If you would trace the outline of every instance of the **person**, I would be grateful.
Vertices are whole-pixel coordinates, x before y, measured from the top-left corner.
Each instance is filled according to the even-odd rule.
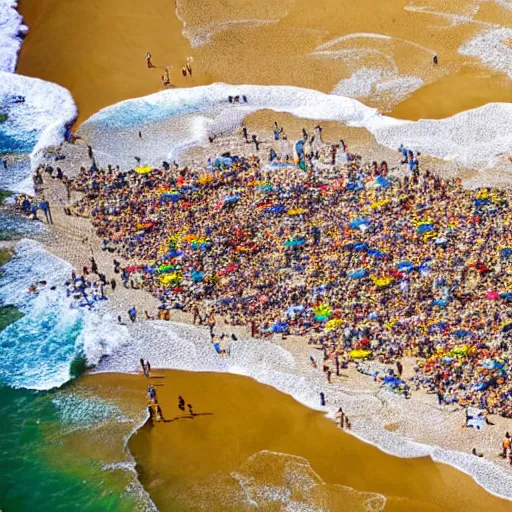
[[[113,277],[110,281],[110,284],[113,292],[116,288],[117,284],[115,279]]]
[[[39,205],[39,206],[43,211],[45,215],[48,224],[53,224],[53,220],[51,214],[50,206],[48,201],[43,197],[43,199]]]
[[[320,392],[320,398],[321,406],[325,406],[326,405],[325,394],[322,392]]]
[[[341,407],[340,407],[336,414],[336,421],[338,425],[339,428],[344,428],[345,418],[345,416],[343,412]]]
[[[7,170],[7,160],[6,158],[2,158],[2,164],[5,170],[6,168]]]
[[[197,325],[196,324],[197,321],[200,326],[202,324],[202,320],[201,320],[199,308],[197,304],[194,304],[193,309],[192,307],[193,319],[193,325]]]
[[[170,80],[169,75],[167,71],[164,71],[164,72],[161,76],[162,83],[164,87],[166,87],[170,84]]]
[[[149,418],[154,424],[154,412],[153,408],[151,404],[148,404],[147,406],[147,410],[149,417]]]
[[[156,421],[160,421],[163,420],[165,421],[162,410],[158,402],[155,399],[154,403],[156,411]]]
[[[150,385],[149,385],[147,389],[147,393],[149,401],[150,400],[155,400],[156,398],[156,391],[154,387]]]
[[[190,56],[188,59],[187,57],[186,68],[186,69],[190,77],[192,77],[192,69],[191,65],[192,59]]]
[[[476,456],[479,457],[483,457],[483,453],[478,453],[476,449],[477,448],[473,448],[471,453]]]
[[[257,151],[259,150],[259,146],[261,143],[262,142],[257,140],[257,137],[254,133],[252,136],[252,141],[255,145],[256,152]]]
[[[98,274],[98,267],[94,257],[92,257],[90,258],[91,264],[91,269],[92,273]]]
[[[191,404],[187,404],[187,405],[190,415],[194,416],[195,415],[193,411],[192,405]]]
[[[149,360],[147,360],[146,363],[145,367],[146,367],[147,376],[149,377],[150,375],[151,370],[151,366]]]
[[[145,363],[143,358],[140,358],[140,362],[143,373],[145,373]]]
[[[434,53],[433,60],[434,65],[437,65],[438,63],[438,56],[435,54]]]
[[[178,408],[182,411],[186,410],[185,409],[185,400],[181,397],[183,396],[179,396]]]
[[[505,459],[507,456],[507,454],[511,447],[512,443],[512,439],[509,433],[510,432],[506,432],[505,437],[502,444],[502,455]]]
[[[182,72],[183,77],[187,77],[187,70],[185,66],[182,66],[181,70]]]
[[[145,59],[147,63],[147,68],[152,68],[153,66],[152,62],[151,61],[151,57],[152,57],[149,51],[145,53]]]
[[[242,134],[244,138],[247,143],[249,142],[248,137],[248,132],[246,127],[244,125],[242,128]]]
[[[134,305],[128,312],[129,317],[132,322],[135,322],[136,320],[136,309]]]
[[[397,370],[399,378],[400,376],[401,378],[403,371],[403,366],[401,362],[402,361],[397,360],[396,363]]]

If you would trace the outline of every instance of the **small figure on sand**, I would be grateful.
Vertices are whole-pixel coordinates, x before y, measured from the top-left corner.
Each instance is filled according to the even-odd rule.
[[[151,385],[149,385],[147,389],[147,394],[148,400],[156,400],[156,392],[155,388]]]
[[[164,87],[166,87],[170,85],[172,85],[170,80],[169,67],[166,67],[163,74],[162,75],[162,82]]]
[[[186,68],[188,73],[191,78],[192,76],[192,69],[191,65],[193,61],[193,58],[191,57],[187,57]]]
[[[156,413],[156,421],[160,421],[164,420],[165,421],[164,419],[162,410],[155,398],[154,402],[154,406]]]
[[[182,411],[185,411],[185,401],[182,396],[179,396],[178,408]]]
[[[145,378],[149,378],[150,376],[151,367],[149,361],[146,361],[145,363],[144,359],[141,358],[140,361],[144,375],[147,377]]]
[[[336,414],[336,423],[337,423],[339,428],[344,428],[345,424],[345,415],[341,407],[340,407]]]
[[[434,53],[433,60],[434,65],[437,65],[438,63],[438,56],[435,54]]]
[[[146,52],[145,57],[146,62],[147,64],[147,68],[151,68],[154,67],[151,61],[151,57],[152,57],[150,52]]]
[[[187,404],[187,405],[190,415],[194,416],[195,415],[193,411],[192,405],[191,404]]]
[[[182,72],[183,77],[187,77],[187,70],[185,66],[182,66],[181,70]]]
[[[135,306],[133,306],[128,312],[129,317],[130,319],[133,323],[136,321],[136,317],[137,315]]]

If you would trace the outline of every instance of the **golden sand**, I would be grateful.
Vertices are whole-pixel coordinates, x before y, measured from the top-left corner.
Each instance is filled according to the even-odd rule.
[[[121,100],[162,90],[160,77],[165,66],[173,64],[172,81],[179,87],[216,82],[296,85],[330,92],[341,79],[346,79],[362,67],[380,69],[388,81],[405,76],[423,79],[425,85],[402,102],[386,94],[373,94],[361,101],[404,118],[439,118],[494,101],[512,101],[511,79],[485,66],[478,59],[459,55],[457,51],[466,41],[492,24],[512,27],[512,11],[492,2],[477,3],[472,0],[391,0],[383,3],[371,0],[343,3],[336,1],[284,0],[278,3],[268,0],[241,2],[237,0],[177,0],[153,0],[149,3],[136,0],[73,0],[20,0],[20,9],[30,29],[20,55],[18,72],[56,82],[68,88],[76,100],[82,121],[100,108]],[[187,56],[194,56],[194,79],[183,79],[180,70]],[[147,70],[143,55],[149,50],[157,68]],[[354,36],[335,42],[340,37],[361,32],[367,36]],[[438,67],[431,64],[434,52],[440,57]],[[182,33],[182,29],[194,44],[194,49]],[[379,38],[375,35],[388,35],[390,39]]]
[[[449,511],[490,510],[497,512],[510,510],[510,503],[488,494],[469,477],[446,465],[434,463],[430,458],[402,459],[388,455],[344,432],[320,413],[304,407],[289,396],[248,378],[229,374],[154,371],[150,381],[154,386],[166,421],[144,426],[129,442],[129,447],[136,460],[140,479],[160,511],[197,510],[206,506],[210,511],[243,510],[239,483],[230,475],[234,472],[252,480],[252,488],[280,482],[289,489],[294,487],[295,479],[306,473],[322,484],[310,492],[296,496],[297,500],[316,500],[321,492],[323,503],[329,502],[332,510],[343,510],[343,505],[349,497],[358,503],[367,497],[337,486],[342,485],[360,492],[377,493],[386,497],[386,511]],[[133,414],[146,406],[146,388],[148,381],[141,375],[100,374],[85,376],[75,388],[93,392]],[[178,410],[178,395],[192,405],[195,416]],[[260,496],[263,510],[280,510]],[[281,455],[261,454],[264,449]],[[297,461],[291,455],[306,459]]]

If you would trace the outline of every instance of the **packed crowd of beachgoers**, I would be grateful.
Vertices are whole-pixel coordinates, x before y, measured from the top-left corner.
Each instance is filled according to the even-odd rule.
[[[229,324],[250,326],[253,336],[268,336],[276,333],[306,336],[311,344],[324,347],[324,368],[343,366],[350,361],[373,360],[390,365],[406,354],[417,358],[415,377],[404,386],[399,363],[395,374],[381,376],[399,390],[424,388],[437,395],[440,404],[456,403],[512,418],[509,337],[512,332],[512,240],[509,190],[464,190],[459,179],[447,180],[422,168],[418,156],[401,147],[399,171],[390,175],[386,162],[364,165],[360,157],[350,154],[342,140],[335,146],[321,143],[321,131],[316,141],[307,135],[297,145],[296,160],[271,152],[267,163],[255,156],[241,157],[225,153],[200,167],[163,163],[161,168],[139,167],[125,173],[114,167],[82,169],[74,179],[59,175],[69,189],[82,192],[82,199],[67,208],[67,213],[90,218],[106,250],[124,257],[129,262],[120,271],[124,286],[147,289],[162,302],[158,318],[169,318],[168,310],[180,309],[194,313],[194,322],[209,323],[217,314]],[[276,142],[283,132],[275,130]],[[37,171],[52,174],[52,168]]]

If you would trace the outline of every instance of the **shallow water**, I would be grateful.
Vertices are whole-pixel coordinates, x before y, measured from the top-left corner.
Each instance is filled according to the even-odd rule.
[[[122,444],[114,454],[105,449],[97,453],[91,448],[99,444],[94,431],[105,422],[116,422],[128,421],[117,409],[95,398],[77,400],[65,390],[45,391],[83,373],[87,362],[79,359],[89,353],[81,340],[86,339],[87,322],[77,314],[69,314],[69,307],[62,296],[62,279],[70,266],[45,252],[37,242],[23,240],[18,246],[18,252],[12,261],[3,267],[4,273],[0,280],[0,304],[14,304],[23,311],[24,315],[11,314],[9,319],[12,323],[0,332],[0,414],[2,418],[0,433],[0,506],[2,510],[33,511],[81,510],[88,511],[131,511],[147,509],[147,500],[137,485],[132,471],[103,469],[106,464],[126,459],[122,451]],[[47,290],[42,290],[37,298],[27,295],[27,284],[41,279],[47,280]],[[15,223],[17,218],[1,216],[5,228],[17,227],[18,233],[23,232],[24,222]],[[81,449],[77,450],[69,435],[77,433],[81,440]],[[61,291],[48,290],[55,282]]]

